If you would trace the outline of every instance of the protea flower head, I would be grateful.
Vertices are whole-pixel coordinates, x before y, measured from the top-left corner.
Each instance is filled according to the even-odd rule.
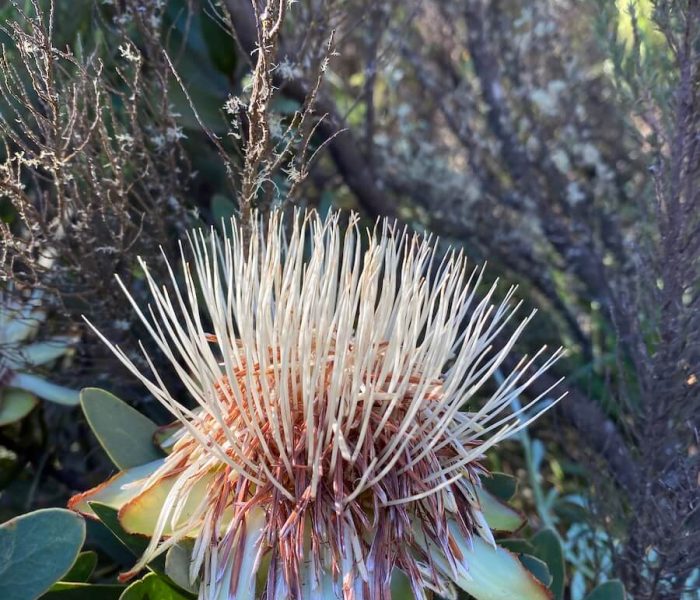
[[[556,352],[537,369],[531,367],[541,354],[521,362],[496,386],[493,376],[532,316],[520,319],[504,345],[494,346],[518,311],[511,289],[500,304],[494,305],[496,284],[479,295],[484,270],[470,268],[461,252],[452,251],[439,260],[431,240],[400,230],[384,219],[364,233],[355,214],[343,228],[337,212],[323,220],[316,212],[297,213],[288,233],[283,217],[275,211],[264,224],[260,218],[249,237],[235,223],[224,237],[197,230],[188,236],[193,265],[183,258],[182,286],[171,269],[172,288],[160,287],[142,263],[154,302],[147,309],[129,299],[196,404],[194,409],[171,394],[146,353],[151,372],[143,374],[126,354],[103,338],[121,360],[177,420],[162,445],[168,455],[162,460],[120,473],[102,486],[73,498],[70,506],[89,515],[91,500],[118,507],[121,525],[129,532],[151,536],[148,547],[126,579],[171,547],[189,538],[192,549],[189,580],[202,599],[297,598],[389,599],[393,570],[403,571],[416,598],[425,598],[429,590],[454,598],[455,584],[479,599],[546,598],[546,591],[509,552],[497,546],[484,513],[483,461],[486,450],[527,424],[537,397],[519,413],[510,411],[509,403],[560,355]]]

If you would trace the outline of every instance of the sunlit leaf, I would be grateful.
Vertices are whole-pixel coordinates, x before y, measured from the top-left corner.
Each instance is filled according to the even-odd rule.
[[[548,600],[552,598],[551,592],[533,575],[523,565],[513,553],[499,546],[494,546],[475,535],[467,538],[457,524],[449,521],[449,536],[462,555],[460,568],[453,579],[456,585],[478,600]],[[415,539],[429,554],[436,567],[445,573],[453,573],[453,569],[440,549],[424,537],[422,532],[419,528],[414,530]]]
[[[152,535],[164,504],[178,476],[171,476],[160,481],[125,503],[119,511],[119,521],[126,532],[145,535]],[[180,515],[180,519],[183,523],[192,515],[207,494],[207,489],[216,475],[216,471],[211,471],[205,476],[200,477],[187,494],[187,499]],[[169,534],[171,527],[166,527],[164,534]]]
[[[471,541],[467,541],[460,535],[455,535],[468,567],[469,579],[460,576],[455,583],[478,600],[546,600],[552,597],[549,590],[522,565],[515,555],[501,547],[494,547],[477,537],[473,537]],[[452,534],[458,533],[453,529]]]
[[[128,501],[141,492],[142,487],[137,482],[146,479],[163,464],[163,458],[119,473],[97,487],[75,496],[69,502],[69,508],[90,516],[95,516],[90,503],[97,502],[118,510]]]
[[[491,529],[498,532],[513,532],[518,530],[525,524],[526,520],[525,516],[482,488],[476,487],[476,493],[480,503],[483,515]]]
[[[6,315],[5,324],[3,325],[2,338],[4,343],[9,344],[20,342],[34,335],[45,318],[46,314],[42,311],[33,311],[34,303],[30,301],[24,306],[20,308],[20,312],[14,312],[10,315]]]

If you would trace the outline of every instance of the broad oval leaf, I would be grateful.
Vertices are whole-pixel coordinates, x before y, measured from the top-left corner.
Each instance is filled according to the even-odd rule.
[[[85,536],[85,523],[80,516],[68,510],[54,508],[39,510],[13,519],[0,526],[0,597],[4,600],[33,600],[46,591],[70,570],[82,546]]]
[[[505,502],[509,501],[515,494],[517,490],[517,479],[507,474],[499,472],[494,472],[488,476],[484,476],[480,478],[483,487],[490,493],[501,500]]]
[[[19,421],[29,414],[38,403],[37,397],[27,391],[11,388],[3,391],[0,395],[0,427]]]
[[[562,547],[556,532],[551,529],[544,529],[531,538],[530,542],[534,548],[534,552],[535,556],[544,561],[547,565],[552,577],[552,581],[550,587],[554,596],[555,600],[563,599],[565,575],[565,567],[563,551]]]
[[[211,200],[211,206],[212,220],[217,227],[226,226],[230,221],[232,217],[236,214],[237,208],[236,204],[226,196],[219,194],[215,194]]]
[[[626,600],[626,593],[623,584],[618,580],[611,580],[598,585],[584,600]]]
[[[519,559],[524,566],[545,586],[551,586],[552,580],[552,576],[546,563],[542,560],[534,556],[527,554],[519,555]]]
[[[96,388],[86,388],[81,391],[80,400],[85,415],[90,426],[98,440],[112,461],[119,469],[126,470],[162,458],[162,455],[153,444],[153,437],[157,427],[152,421],[109,392]]]

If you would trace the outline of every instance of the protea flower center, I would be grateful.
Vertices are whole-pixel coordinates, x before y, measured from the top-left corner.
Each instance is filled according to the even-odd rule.
[[[72,507],[90,514],[88,501],[97,500],[118,507],[120,523],[128,531],[151,536],[149,547],[126,579],[173,545],[190,541],[191,556],[188,580],[202,599],[252,598],[389,599],[394,570],[404,572],[417,599],[431,589],[445,596],[454,595],[454,582],[480,599],[547,597],[510,554],[496,546],[485,513],[480,478],[487,475],[481,463],[486,450],[527,422],[509,409],[512,399],[557,358],[557,352],[532,374],[533,359],[522,362],[495,387],[492,378],[530,317],[521,320],[504,346],[493,346],[517,311],[510,290],[501,304],[494,306],[495,285],[477,295],[483,271],[468,269],[464,256],[453,251],[438,262],[431,241],[393,229],[387,221],[363,235],[354,214],[344,231],[336,214],[323,221],[316,213],[296,214],[292,234],[286,236],[281,215],[274,213],[265,227],[257,226],[246,249],[236,224],[224,239],[198,231],[190,237],[194,274],[183,252],[183,285],[172,271],[172,291],[159,286],[144,267],[155,302],[146,315],[132,299],[132,303],[189,392],[189,399],[173,397],[156,371],[145,376],[119,348],[112,349],[178,421],[160,436],[165,459],[123,473],[72,501]],[[503,572],[488,573],[490,561]]]

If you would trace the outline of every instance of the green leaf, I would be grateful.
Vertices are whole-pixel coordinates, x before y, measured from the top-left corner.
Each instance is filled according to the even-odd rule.
[[[211,210],[213,223],[218,227],[221,227],[223,222],[224,226],[228,225],[230,220],[236,213],[236,206],[234,202],[224,195],[216,194],[211,198]]]
[[[174,445],[177,440],[174,436],[174,434],[183,428],[183,425],[178,421],[159,427],[154,435],[154,444],[166,455],[172,452]],[[196,408],[194,412],[199,412]]]
[[[498,542],[499,545],[517,554],[534,554],[534,548],[527,540],[519,538],[510,538],[508,539],[500,539]]]
[[[109,559],[118,565],[131,566],[134,561],[134,556],[132,552],[124,546],[122,542],[102,523],[97,519],[86,519],[86,537]]]
[[[158,459],[163,457],[153,443],[153,436],[157,427],[152,421],[110,393],[97,388],[86,388],[81,391],[80,400],[85,415],[89,424],[98,440],[114,464],[121,469],[129,469]]]
[[[493,546],[477,535],[465,536],[460,527],[452,521],[448,521],[449,531],[452,541],[462,553],[461,566],[454,583],[477,600],[549,600],[552,594],[538,579],[527,570],[514,554],[499,546]],[[414,529],[415,541],[428,553],[438,569],[446,573],[452,572],[452,567],[440,548],[424,537],[421,527]]]
[[[524,515],[482,488],[476,486],[475,491],[488,526],[494,531],[511,533],[521,528],[526,522]]]
[[[177,544],[168,550],[165,561],[165,572],[168,578],[180,588],[193,593],[196,591],[189,581],[189,570],[194,544],[194,540],[185,540]]]
[[[584,600],[626,600],[626,595],[623,584],[618,580],[611,580],[597,586]]]
[[[90,502],[89,504],[92,509],[101,522],[112,532],[114,536],[136,556],[141,556],[148,545],[148,539],[144,536],[129,534],[122,528],[118,518],[118,511],[108,505],[97,502]]]
[[[546,586],[550,586],[552,582],[552,576],[546,563],[540,559],[528,554],[519,555],[520,560],[527,569],[541,582]]]
[[[90,506],[99,519],[113,534],[117,539],[137,557],[141,556],[147,547],[149,539],[145,536],[127,533],[122,527],[119,521],[118,515],[118,511],[111,507],[97,502],[90,502]],[[153,561],[148,567],[160,573],[165,573],[165,559],[162,554]]]
[[[192,595],[186,595],[176,590],[172,587],[163,579],[154,573],[149,573],[143,578],[130,585],[120,596],[120,600],[189,600],[195,597]]]
[[[409,579],[402,571],[396,568],[392,571],[391,582],[391,600],[414,600],[414,596],[411,589]]]
[[[76,582],[57,582],[45,595],[41,596],[41,600],[118,600],[126,586],[114,584],[92,584]]]
[[[153,535],[162,510],[174,485],[178,479],[178,475],[171,475],[160,480],[125,503],[119,510],[119,522],[126,532],[133,534],[141,534],[149,537]],[[213,469],[202,475],[192,486],[191,490],[188,491],[186,501],[180,510],[179,519],[176,526],[180,526],[186,522],[208,496],[208,492],[217,476],[217,470]],[[167,525],[163,531],[163,535],[171,535],[171,525]]]
[[[296,111],[300,111],[303,106],[299,101],[281,96],[276,96],[271,103],[271,110],[277,113],[290,116],[295,114]]]
[[[78,404],[79,397],[78,392],[72,389],[57,385],[47,381],[42,378],[32,374],[24,373],[16,373],[10,382],[10,385],[34,394],[42,399],[67,406],[74,406]]]
[[[155,471],[163,465],[163,458],[118,473],[113,477],[94,488],[71,498],[67,507],[86,516],[95,516],[89,503],[96,502],[108,506],[118,511],[128,502],[142,492],[143,484]]]
[[[0,597],[4,600],[33,600],[47,590],[58,580],[69,571],[79,552],[85,537],[85,524],[82,517],[68,510],[52,508],[36,511],[13,519],[0,526]]]
[[[45,311],[34,310],[38,302],[38,298],[34,297],[24,305],[8,313],[4,309],[2,316],[2,329],[1,333],[4,344],[13,344],[28,339],[36,333],[39,327],[46,317]]]
[[[21,359],[25,364],[34,366],[43,365],[63,356],[67,353],[75,339],[67,336],[62,336],[53,338],[47,341],[37,342],[27,345],[20,350]]]
[[[19,421],[29,414],[38,403],[37,397],[30,393],[19,389],[11,388],[4,390],[0,396],[0,427]]]
[[[481,483],[486,490],[501,500],[507,502],[514,496],[517,490],[517,479],[504,473],[496,472],[489,476],[481,477]]]
[[[17,477],[22,471],[24,464],[15,454],[8,454],[4,456],[0,456],[0,495],[2,490],[12,484]]]
[[[550,529],[544,529],[531,538],[531,542],[535,550],[534,555],[546,563],[552,576],[552,581],[550,588],[554,596],[555,600],[560,600],[563,598],[565,575],[565,567],[562,547],[556,532]]]
[[[478,600],[490,600],[512,598],[522,600],[549,600],[549,594],[545,586],[527,570],[519,560],[508,551],[500,547],[494,547],[475,535],[469,543],[459,544],[467,562],[470,579],[460,577],[455,583]]]
[[[69,582],[84,583],[88,581],[94,570],[97,564],[97,554],[92,551],[87,551],[79,554],[75,562],[68,573],[62,578],[62,582]]]
[[[226,25],[218,20],[213,19],[206,11],[202,11],[201,22],[202,37],[206,45],[210,59],[217,69],[228,76],[233,75],[237,62],[237,50],[233,37],[226,29]]]

